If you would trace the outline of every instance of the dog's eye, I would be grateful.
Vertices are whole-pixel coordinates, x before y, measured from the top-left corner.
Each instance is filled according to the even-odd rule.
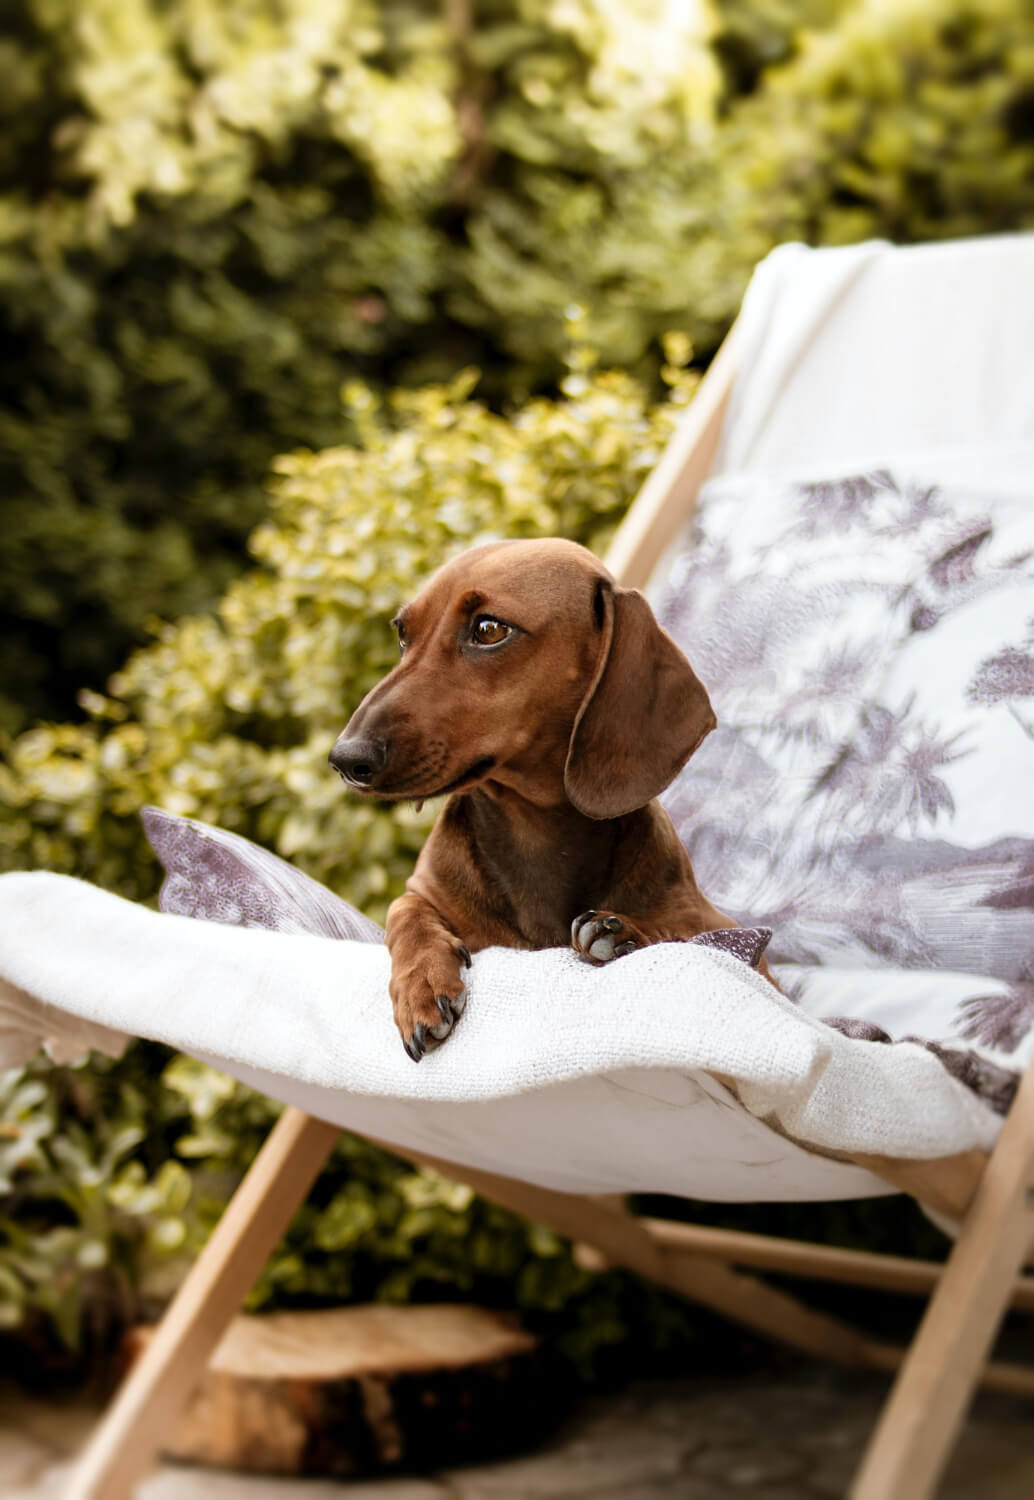
[[[405,629],[401,622],[393,622],[396,626],[400,655],[404,653],[407,643]]]
[[[471,640],[473,644],[483,646],[494,646],[507,639],[513,632],[512,627],[492,617],[484,616],[479,616],[473,623],[471,631]]]

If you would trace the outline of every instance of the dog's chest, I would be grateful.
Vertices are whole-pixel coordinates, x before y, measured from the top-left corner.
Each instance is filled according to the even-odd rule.
[[[558,838],[551,840],[517,838],[504,847],[497,843],[482,851],[481,868],[495,913],[512,927],[517,944],[538,948],[569,944],[570,928],[573,918],[593,906],[604,905],[612,860],[611,843],[594,832],[587,838]]]

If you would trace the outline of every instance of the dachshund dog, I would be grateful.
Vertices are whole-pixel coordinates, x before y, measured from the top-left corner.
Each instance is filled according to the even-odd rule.
[[[655,799],[717,723],[704,687],[639,592],[622,588],[588,550],[563,539],[503,542],[474,548],[444,565],[396,618],[402,660],[360,703],[329,755],[348,787],[368,798],[415,801],[448,795],[405,890],[388,911],[386,939],[392,962],[390,990],[396,1024],[414,1062],[448,1035],[465,1002],[462,972],[472,953],[495,944],[529,950],[571,944],[584,959],[601,965],[643,946],[737,925],[703,897],[673,824]]]

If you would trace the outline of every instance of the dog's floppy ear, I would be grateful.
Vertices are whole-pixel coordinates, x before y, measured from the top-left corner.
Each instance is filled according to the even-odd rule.
[[[599,580],[594,605],[600,626],[601,644],[594,674],[574,724],[565,765],[565,787],[569,800],[582,813],[596,820],[621,816],[646,804],[668,785],[716,723],[707,694],[682,652],[657,622],[645,598],[638,591],[617,589],[607,580]]]

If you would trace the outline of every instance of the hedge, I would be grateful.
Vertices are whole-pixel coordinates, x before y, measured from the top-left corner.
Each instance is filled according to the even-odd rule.
[[[684,331],[704,359],[729,325],[755,260],[785,237],[832,244],[876,234],[903,241],[1029,226],[1034,216],[1033,16],[1025,0],[767,0],[619,8],[596,0],[453,0],[253,1],[246,7],[173,0],[18,0],[0,58],[0,329],[9,355],[0,381],[0,443],[5,542],[0,558],[0,626],[9,645],[0,726],[16,731],[38,716],[70,717],[79,687],[101,685],[152,620],[209,607],[243,564],[243,542],[265,510],[261,476],[277,452],[339,444],[353,436],[337,399],[341,382],[361,376],[381,388],[446,379],[475,361],[495,405],[553,386],[563,366],[565,308],[582,306],[587,336],[606,364],[654,373],[663,332]]]
[[[182,0],[39,0],[1,51],[0,317],[16,356],[5,365],[3,584],[10,726],[77,687],[83,719],[40,725],[12,738],[0,774],[0,866],[67,870],[139,900],[152,898],[159,875],[139,832],[138,809],[148,801],[231,827],[276,849],[377,917],[401,885],[435,813],[350,804],[325,766],[326,749],[357,699],[394,659],[388,616],[419,579],[451,552],[481,537],[561,532],[602,548],[692,391],[691,336],[704,356],[729,323],[754,260],[784,237],[836,243],[882,233],[901,240],[1034,225],[1034,14],[1019,0],[902,0],[901,4],[723,6],[713,32],[680,30],[654,102],[590,0],[555,10],[543,0],[487,0],[447,35],[435,6],[356,6],[336,33],[343,7],[255,3],[225,11]],[[80,1339],[101,1307],[117,1318],[163,1292],[230,1187],[273,1107],[205,1069],[137,1047],[122,1064],[66,1071],[40,1063],[0,1081],[0,1321]],[[266,1305],[352,1295],[515,1294],[536,1315],[552,1310],[579,1360],[635,1331],[667,1339],[674,1313],[641,1320],[629,1283],[587,1280],[552,1238],[346,1141],[299,1233],[276,1256],[257,1296]],[[485,357],[488,399],[474,399],[475,375],[455,372],[472,353]],[[152,641],[103,679],[153,613]],[[448,381],[384,391],[447,365]],[[590,347],[628,366],[602,374]],[[267,511],[260,478],[277,452]],[[555,381],[552,395],[504,398]],[[671,392],[657,399],[658,364]]]
[[[233,828],[274,848],[378,918],[401,888],[436,810],[350,801],[327,763],[328,749],[354,703],[398,656],[390,618],[418,579],[456,550],[494,536],[564,533],[601,548],[693,392],[686,342],[668,342],[668,399],[656,402],[628,375],[597,371],[588,352],[575,344],[560,400],[537,399],[505,418],[472,399],[474,375],[382,402],[365,386],[348,390],[351,419],[363,445],[285,455],[276,464],[269,519],[251,537],[255,566],[227,589],[216,610],[168,625],[113,678],[106,695],[85,694],[88,723],[39,727],[18,737],[0,773],[0,865],[76,872],[134,899],[153,898],[161,873],[142,836],[138,810],[148,802]],[[274,1105],[202,1065],[138,1045],[123,1062],[68,1071],[41,1062],[0,1080],[0,1324],[75,1343],[154,1303],[197,1246],[276,1113]],[[624,1279],[589,1277],[557,1239],[430,1175],[413,1173],[374,1149],[345,1137],[312,1200],[265,1273],[252,1305],[303,1305],[350,1297],[466,1296],[513,1301],[554,1328],[560,1349],[587,1371],[606,1347],[639,1332],[655,1348],[692,1325],[668,1304]]]

